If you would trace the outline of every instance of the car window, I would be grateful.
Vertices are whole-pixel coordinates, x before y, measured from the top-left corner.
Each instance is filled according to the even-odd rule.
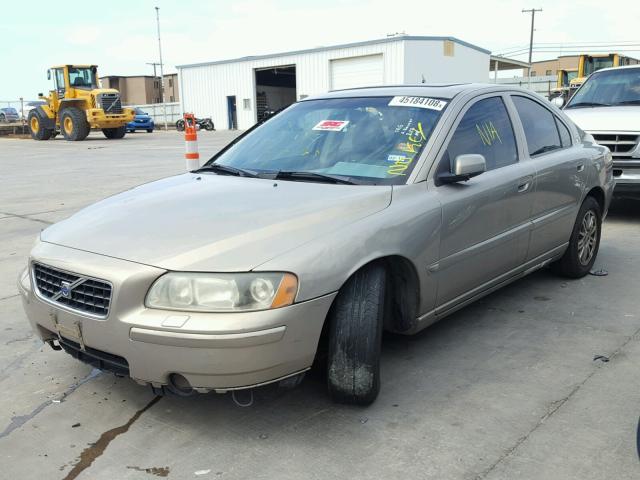
[[[560,134],[561,141],[562,147],[566,147],[571,146],[572,142],[571,141],[571,136],[569,131],[567,127],[556,117],[554,117],[556,121],[558,130]]]
[[[538,155],[547,152],[562,148],[558,131],[555,123],[554,116],[549,110],[533,100],[522,96],[512,96],[517,111],[522,122],[530,156]]]
[[[453,135],[438,168],[438,173],[451,171],[452,162],[458,156],[464,154],[481,154],[485,157],[487,171],[517,163],[518,158],[514,132],[503,100],[499,96],[477,101],[464,115]]]
[[[356,183],[373,184],[401,184],[406,182],[428,141],[432,132],[447,104],[447,100],[423,97],[396,96],[392,97],[362,97],[307,100],[294,104],[268,120],[234,145],[213,159],[218,164],[255,171],[261,174],[294,171],[347,177]]]

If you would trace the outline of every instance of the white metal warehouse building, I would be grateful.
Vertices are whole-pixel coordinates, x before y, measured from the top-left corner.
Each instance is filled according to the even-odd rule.
[[[265,109],[276,110],[308,96],[333,90],[367,86],[403,84],[461,82],[487,82],[491,52],[452,37],[405,36],[269,55],[244,57],[236,59],[177,66],[179,77],[181,107],[183,112],[192,112],[199,117],[211,117],[217,129],[247,129],[256,123]]]

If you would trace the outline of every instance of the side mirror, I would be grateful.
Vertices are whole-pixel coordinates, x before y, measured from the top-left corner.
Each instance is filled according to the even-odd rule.
[[[44,96],[44,94],[42,93],[38,93],[38,97],[41,98],[45,97]]]
[[[456,183],[462,181],[467,181],[473,177],[481,174],[486,171],[486,161],[483,155],[479,154],[464,154],[456,157],[453,163],[452,172],[445,172],[438,175],[437,179],[440,184]]]
[[[49,70],[51,69],[47,70],[47,79],[50,80],[51,80],[51,70]]]
[[[559,108],[561,108],[565,103],[564,97],[560,96],[558,96],[551,99],[551,103],[552,103]]]

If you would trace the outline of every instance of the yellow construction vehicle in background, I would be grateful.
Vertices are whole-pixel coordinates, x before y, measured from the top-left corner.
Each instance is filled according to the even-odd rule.
[[[50,91],[49,96],[39,95],[47,103],[31,110],[28,119],[31,135],[36,140],[48,140],[61,132],[66,140],[75,141],[84,140],[92,129],[100,129],[108,139],[119,139],[125,136],[127,123],[134,120],[135,110],[122,107],[119,91],[112,89],[101,89],[98,84],[97,65],[61,65],[48,69],[48,79],[54,81],[54,89]]]
[[[577,70],[557,70],[557,84],[555,89],[551,92],[550,99],[561,95],[566,103],[577,90],[584,82],[588,76],[594,72],[604,68],[616,67],[636,64],[640,63],[637,59],[614,53],[607,53],[603,54],[583,54],[579,55]]]

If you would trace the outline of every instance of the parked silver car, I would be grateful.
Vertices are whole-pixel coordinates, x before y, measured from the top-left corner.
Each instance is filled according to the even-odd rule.
[[[0,108],[0,122],[5,123],[11,123],[19,121],[20,117],[16,109],[11,107]]]
[[[490,292],[546,265],[571,278],[583,277],[593,265],[599,247],[601,223],[609,205],[613,186],[611,154],[579,131],[565,115],[536,94],[515,88],[469,84],[463,85],[382,87],[331,92],[297,103],[241,136],[198,170],[137,187],[100,202],[43,231],[19,280],[25,309],[36,333],[56,350],[62,348],[77,358],[160,389],[181,393],[242,389],[295,376],[310,368],[318,352],[325,351],[329,394],[338,401],[367,405],[379,394],[382,329],[411,335]]]

